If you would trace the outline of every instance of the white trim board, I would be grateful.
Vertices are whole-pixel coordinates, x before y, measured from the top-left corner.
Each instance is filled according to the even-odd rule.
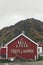
[[[38,44],[32,40],[22,33],[16,37],[6,44],[5,43],[5,47],[10,44],[10,43],[14,41],[21,36],[23,36],[32,42],[38,46]]]
[[[2,47],[0,47],[1,48],[8,48],[4,46]]]

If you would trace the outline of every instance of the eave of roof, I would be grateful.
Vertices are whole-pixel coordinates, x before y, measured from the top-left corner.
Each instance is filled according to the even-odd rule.
[[[21,36],[23,36],[32,42],[38,46],[38,44],[32,40],[22,33],[16,37],[6,44],[5,43],[5,47],[15,40]]]

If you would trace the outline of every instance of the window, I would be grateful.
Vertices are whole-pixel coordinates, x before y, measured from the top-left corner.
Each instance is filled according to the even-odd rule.
[[[27,47],[28,47],[27,43],[26,46]]]
[[[18,48],[18,45],[16,45],[16,48]]]
[[[4,54],[1,55],[2,58],[6,58],[6,55]]]
[[[18,45],[20,43],[18,40]]]
[[[18,39],[18,45],[17,43],[16,48],[21,47],[27,48],[29,46],[26,44],[26,40],[25,42],[22,38],[20,41]]]
[[[21,47],[20,43],[19,46],[20,47]]]
[[[40,49],[38,47],[38,52],[40,52]]]
[[[28,47],[27,43],[26,45],[26,40],[25,42],[25,47]]]
[[[25,48],[25,43],[24,46]]]

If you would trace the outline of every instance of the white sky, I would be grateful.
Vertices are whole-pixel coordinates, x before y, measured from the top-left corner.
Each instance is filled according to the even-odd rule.
[[[26,19],[29,18],[35,18],[39,20],[43,21],[43,0],[0,0],[0,29],[7,26],[13,25],[19,21],[20,20]]]

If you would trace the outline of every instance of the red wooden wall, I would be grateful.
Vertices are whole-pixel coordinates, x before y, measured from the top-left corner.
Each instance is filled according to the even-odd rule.
[[[8,45],[8,58],[14,57],[17,58],[30,59],[34,59],[35,54],[37,58],[37,45],[32,42],[23,36],[21,36],[15,40]],[[13,50],[14,49],[18,50],[19,49],[21,51],[28,49],[32,49],[33,51],[33,53],[25,53],[21,52],[23,53],[19,52],[21,53],[16,53],[16,54],[11,52],[11,50]],[[22,40],[21,39],[25,42],[26,40],[26,45],[27,43],[28,47],[17,47],[16,49],[16,45],[18,45],[18,41]],[[4,51],[2,53],[6,51],[4,49]]]

